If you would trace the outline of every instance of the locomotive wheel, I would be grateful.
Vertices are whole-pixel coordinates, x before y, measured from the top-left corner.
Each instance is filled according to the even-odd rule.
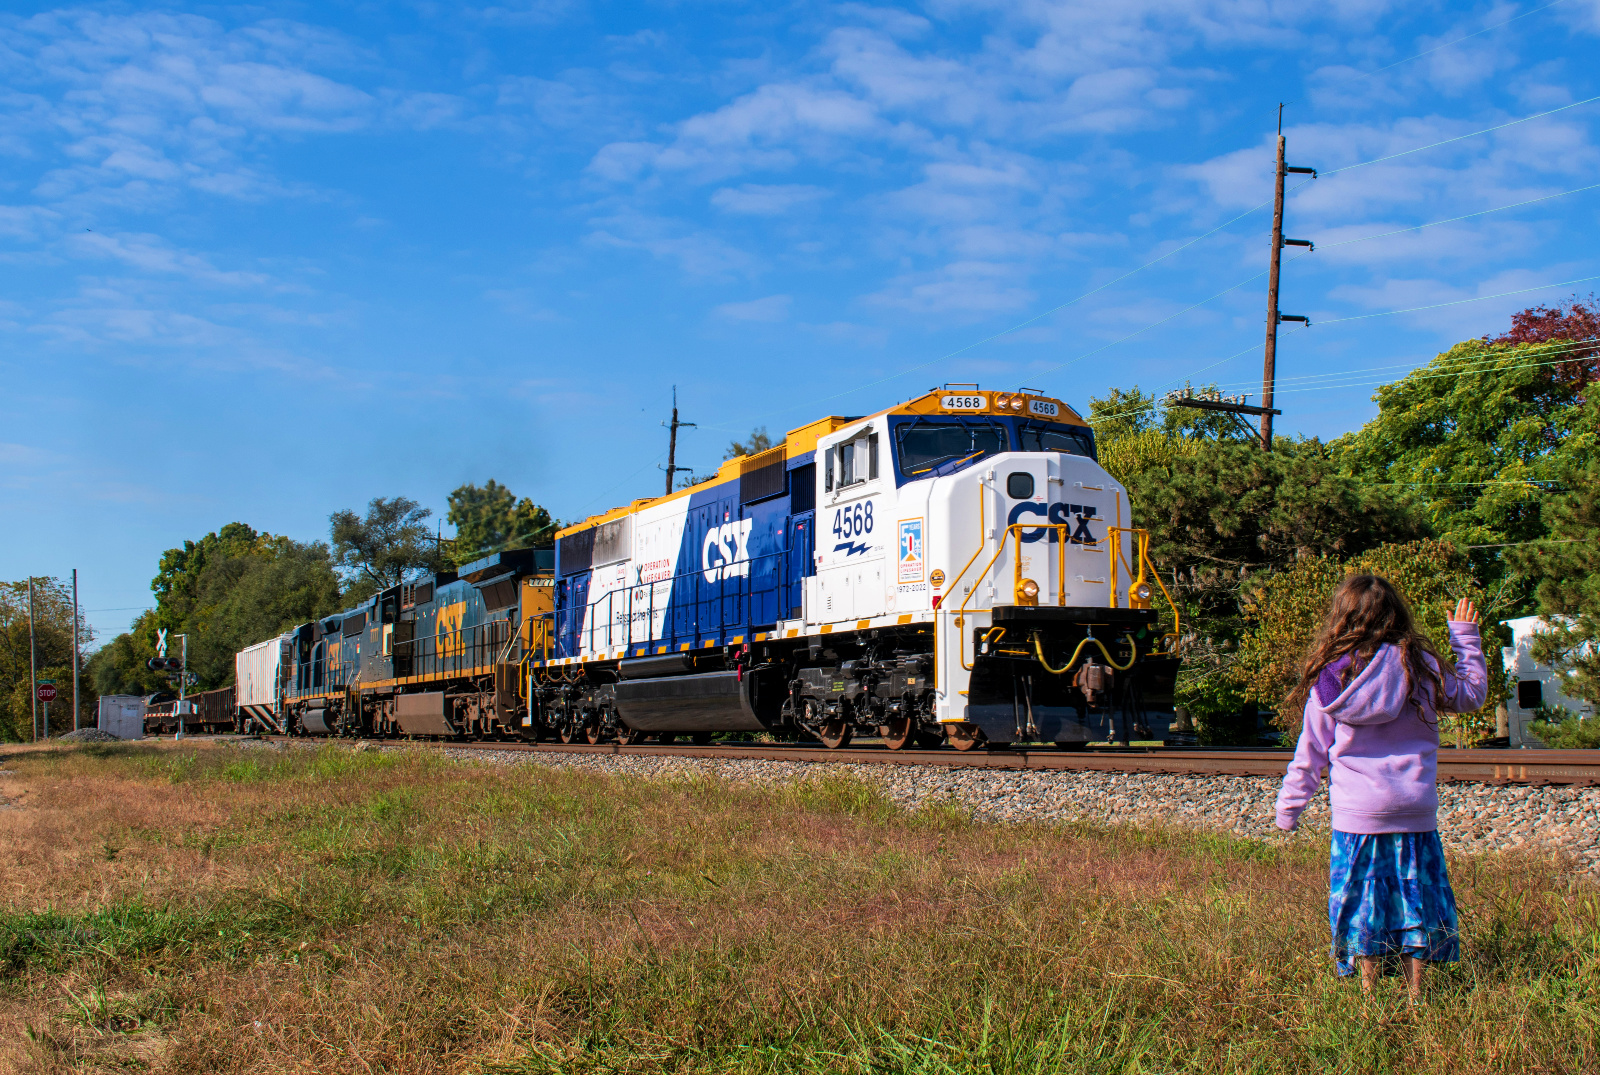
[[[580,732],[571,722],[561,724],[558,735],[560,741],[565,744],[569,744],[574,742],[579,738]]]
[[[587,742],[592,745],[599,744],[603,737],[603,730],[597,718],[584,726],[583,733],[584,737]]]
[[[965,752],[981,748],[986,744],[987,738],[981,729],[975,725],[967,723],[947,725],[947,737],[949,742],[956,750]]]
[[[621,746],[626,746],[638,742],[644,738],[638,731],[619,723],[616,734],[616,742]]]
[[[885,743],[889,750],[902,750],[913,744],[917,737],[917,728],[915,719],[907,715],[890,721],[887,726],[889,730],[885,737]]]
[[[824,745],[829,749],[838,749],[848,745],[852,739],[853,727],[849,722],[841,719],[827,722],[820,726],[819,736]]]

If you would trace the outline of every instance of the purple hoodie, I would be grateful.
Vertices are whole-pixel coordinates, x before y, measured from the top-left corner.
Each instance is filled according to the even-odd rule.
[[[1455,671],[1442,669],[1443,699],[1433,699],[1432,681],[1424,681],[1413,694],[1420,704],[1407,697],[1405,668],[1398,648],[1384,643],[1367,666],[1341,692],[1337,677],[1338,664],[1322,675],[1307,701],[1302,732],[1277,800],[1277,826],[1288,831],[1296,827],[1300,813],[1320,785],[1322,768],[1329,766],[1333,829],[1356,834],[1427,832],[1437,828],[1437,712],[1469,712],[1482,706],[1487,692],[1487,673],[1477,626],[1469,622],[1449,622],[1450,643],[1458,661]]]

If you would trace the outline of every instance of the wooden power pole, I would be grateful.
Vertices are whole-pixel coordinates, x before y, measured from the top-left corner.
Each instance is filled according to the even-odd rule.
[[[669,455],[666,472],[665,494],[671,494],[674,486],[675,474],[680,471],[690,471],[690,467],[678,468],[675,464],[675,457],[677,433],[680,427],[696,428],[696,423],[680,422],[676,396],[676,386],[673,386],[673,403],[669,439]]]
[[[1264,357],[1262,406],[1260,413],[1261,448],[1265,451],[1272,451],[1273,431],[1274,400],[1277,335],[1278,325],[1284,321],[1297,321],[1310,325],[1308,317],[1301,315],[1282,315],[1279,310],[1279,296],[1281,253],[1283,247],[1290,245],[1315,249],[1311,241],[1283,239],[1283,218],[1286,175],[1291,173],[1317,176],[1314,168],[1286,166],[1286,140],[1282,133],[1282,104],[1279,106],[1271,257],[1269,269],[1267,323]]]

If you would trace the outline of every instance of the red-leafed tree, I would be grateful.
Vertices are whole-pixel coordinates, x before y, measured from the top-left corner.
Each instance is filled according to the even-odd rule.
[[[1501,335],[1483,338],[1491,344],[1538,344],[1568,340],[1574,345],[1569,352],[1571,360],[1552,367],[1552,377],[1582,386],[1600,380],[1600,306],[1592,293],[1587,304],[1576,297],[1555,306],[1542,305],[1526,309],[1513,315],[1511,330]]]

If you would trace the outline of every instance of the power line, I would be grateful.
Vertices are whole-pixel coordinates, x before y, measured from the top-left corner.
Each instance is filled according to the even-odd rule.
[[[1502,372],[1567,364],[1582,359],[1566,358],[1548,362],[1524,363],[1511,366],[1484,365],[1486,355],[1462,360],[1463,366],[1426,373],[1427,367],[1406,363],[1288,379],[1292,382],[1353,376],[1360,373],[1399,369],[1410,369],[1410,373],[1394,380],[1290,387],[1281,390],[1300,392],[1352,387],[1360,387],[1364,384],[1393,384],[1422,373],[1421,379],[1430,379],[1436,376],[1460,376],[1473,373]],[[1086,418],[1090,424],[1098,424],[1142,413],[1155,407],[1160,399],[1154,395],[1150,400],[1128,409]],[[1166,382],[1156,388],[1156,394],[1179,379],[1192,380],[1196,374],[1257,349],[1260,345],[1252,346],[1181,378]],[[1585,349],[1595,346],[1594,341],[1579,341],[1560,348],[1541,351],[1546,354]],[[1222,382],[1218,387],[1225,388],[1254,385],[1254,381]],[[1544,348],[1549,345],[1522,345]]]
[[[1374,159],[1332,169],[1322,170],[1319,175],[1328,176],[1379,163],[1388,161],[1459,141],[1500,130],[1516,125],[1551,115],[1600,100],[1600,95],[1571,103],[1547,111],[1513,120],[1494,126]]]
[[[1436,46],[1369,72],[1354,72],[1361,77],[1373,77],[1410,61],[1424,57],[1445,48],[1458,44],[1538,13],[1565,1],[1566,0],[1552,0],[1552,2],[1453,40]]]
[[[1569,357],[1547,362],[1520,364],[1508,367],[1494,364],[1492,354],[1478,354],[1460,358],[1456,367],[1438,367],[1453,374],[1461,374],[1494,370],[1531,368],[1545,366],[1563,365],[1582,360]],[[1415,361],[1376,367],[1368,367],[1331,373],[1303,375],[1280,379],[1291,384],[1334,379],[1391,370],[1406,369],[1418,372],[1428,367],[1416,365]],[[1543,354],[1556,354],[1568,351],[1596,348],[1600,341],[1591,340],[1573,342],[1560,348],[1544,344],[1518,345],[1539,348]],[[1217,386],[1223,388],[1253,385],[1253,381],[1223,382]]]
[[[1423,311],[1447,307],[1466,303],[1506,297],[1559,287],[1563,287],[1600,279],[1600,275],[1593,276],[1505,292],[1398,310],[1383,311],[1324,320],[1317,322],[1319,327],[1342,322]]]
[[[1328,249],[1420,230],[1444,224],[1452,223],[1498,212],[1521,207],[1600,188],[1598,183],[1554,194],[1544,196],[1502,206],[1410,227],[1362,237],[1323,244],[1324,249]]]

